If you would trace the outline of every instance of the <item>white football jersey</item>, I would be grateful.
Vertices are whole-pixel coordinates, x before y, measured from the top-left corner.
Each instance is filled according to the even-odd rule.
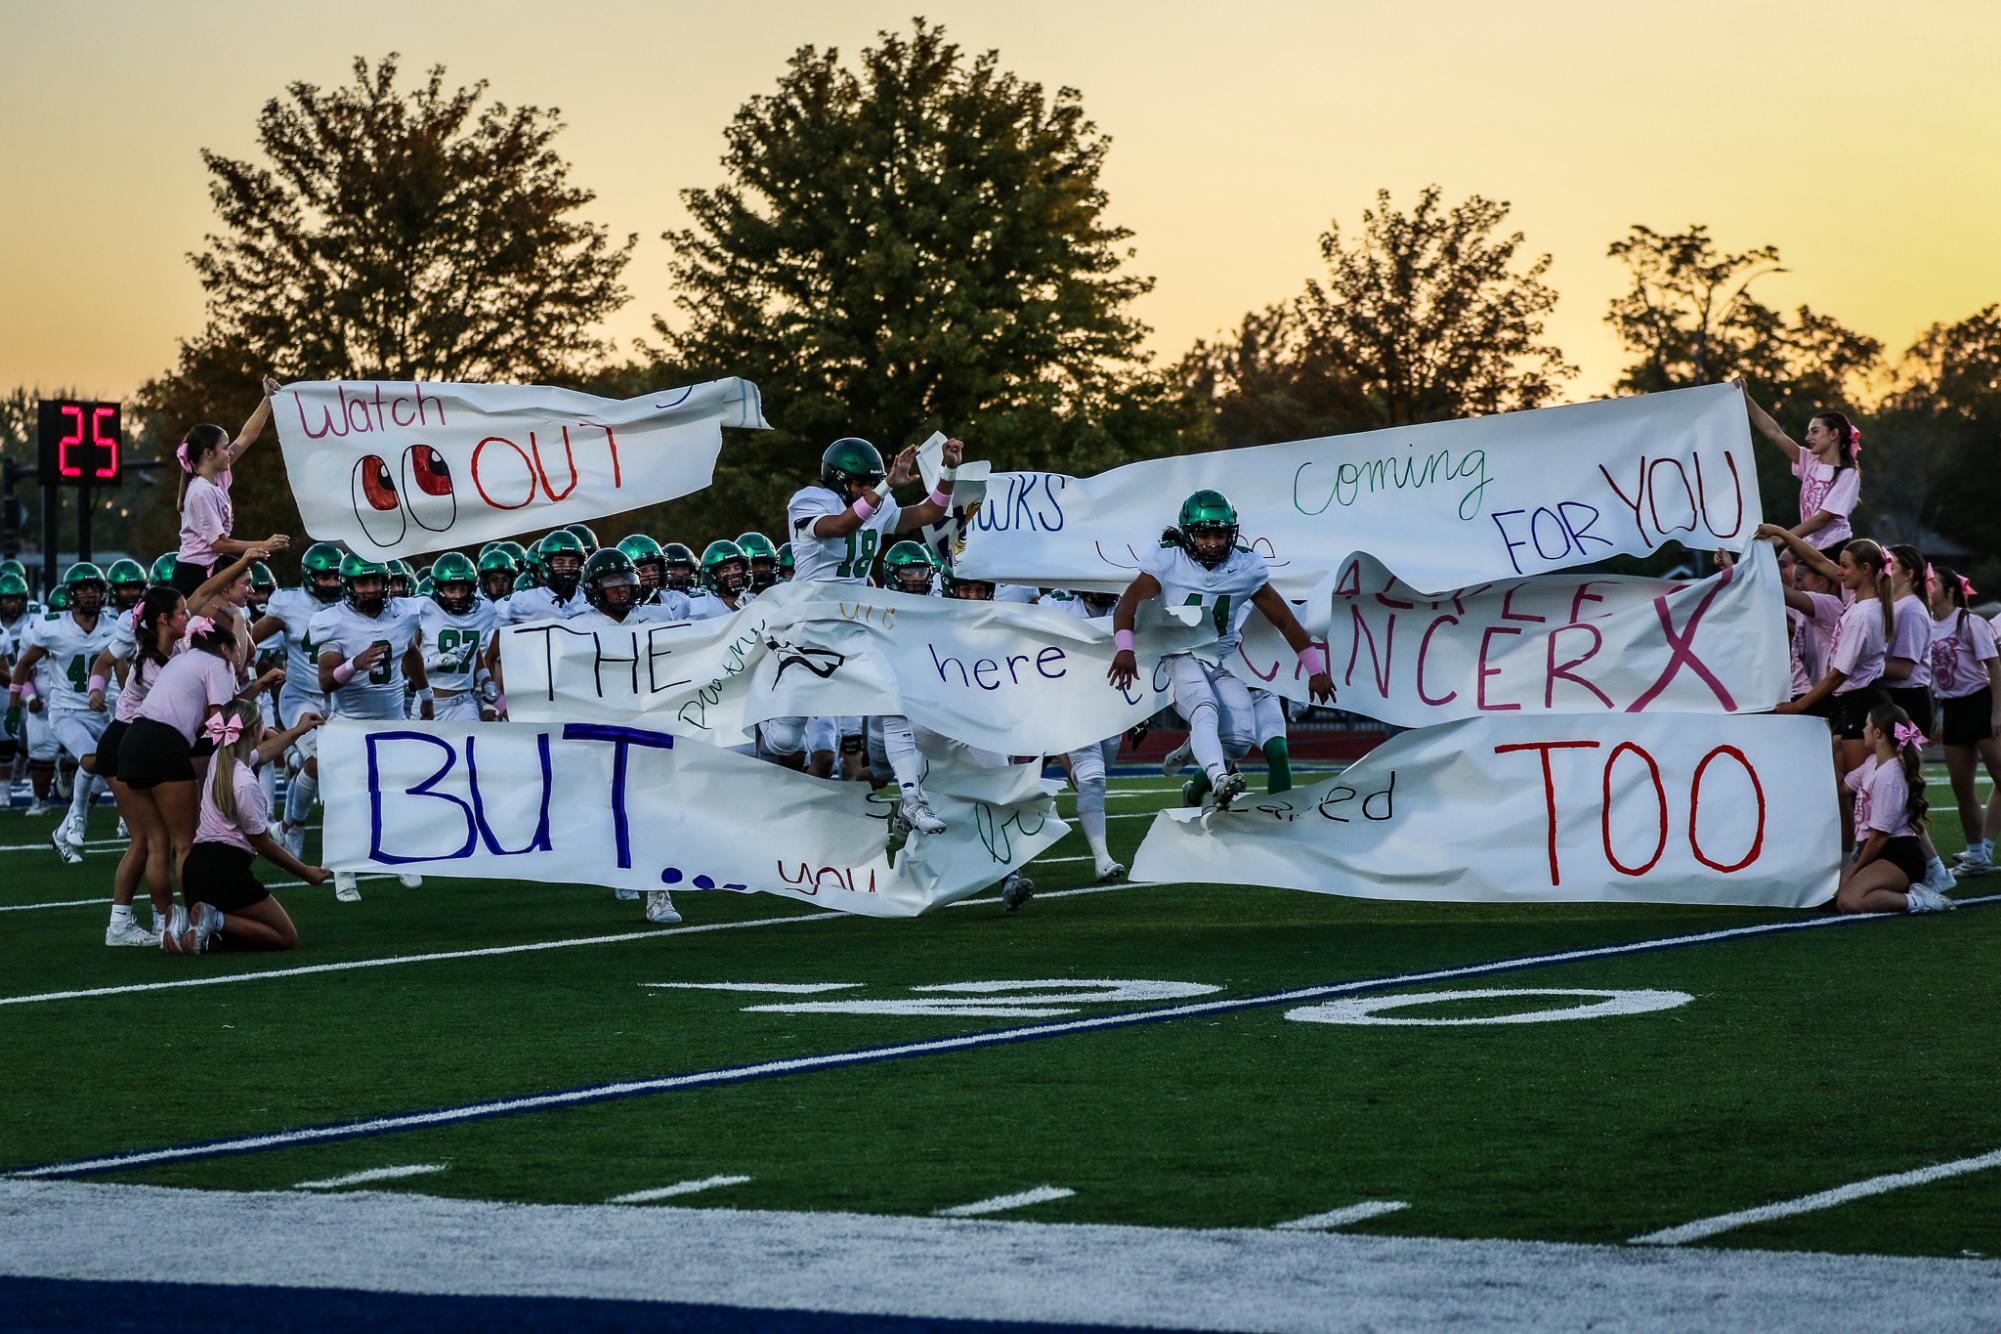
[[[425,668],[431,687],[465,692],[473,688],[480,660],[500,623],[499,614],[493,604],[475,600],[471,611],[460,614],[448,612],[433,599],[423,597],[419,616],[422,650],[428,663],[433,651],[445,657],[439,666]]]
[[[390,598],[381,615],[369,618],[344,601],[324,609],[312,618],[308,632],[318,654],[338,653],[343,660],[350,660],[375,643],[384,644],[389,651],[366,672],[357,672],[346,684],[328,693],[333,715],[373,719],[403,719],[407,687],[401,659],[420,631],[423,607],[433,605],[429,599]],[[315,664],[313,682],[319,680]]]
[[[678,609],[661,605],[644,605],[630,608],[623,621],[618,621],[597,609],[588,607],[581,613],[564,621],[567,628],[596,631],[634,627],[645,624],[660,623],[683,623],[691,619],[685,612],[685,599],[681,599],[684,608]]]
[[[1141,570],[1155,578],[1161,586],[1160,603],[1167,608],[1199,606],[1219,637],[1216,644],[1200,652],[1203,657],[1227,655],[1237,647],[1242,625],[1251,608],[1251,598],[1269,582],[1268,568],[1261,554],[1238,545],[1218,567],[1210,570],[1194,560],[1178,544],[1164,542],[1141,558]]]
[[[519,590],[495,605],[500,610],[500,625],[514,625],[546,620],[566,620],[589,609],[580,591],[566,600],[559,599],[553,590],[544,587]]]
[[[1014,584],[997,584],[995,591],[994,601],[1027,605],[1035,604],[1040,599],[1037,590],[1034,586]]]
[[[116,634],[118,617],[112,613],[100,612],[89,630],[80,625],[74,613],[65,611],[50,614],[32,627],[28,643],[43,648],[52,664],[46,683],[37,681],[38,690],[46,689],[45,702],[50,709],[88,710],[88,686],[92,665]]]
[[[687,609],[682,619],[697,621],[729,616],[751,603],[755,596],[746,589],[739,599],[738,606],[733,608],[719,595],[705,588],[699,588],[689,596]]]
[[[311,638],[310,630],[314,618],[341,603],[337,600],[332,603],[322,602],[302,587],[288,587],[275,590],[266,606],[265,615],[282,622],[288,692],[302,690],[317,695],[319,645]]]
[[[788,502],[788,536],[794,550],[794,582],[821,581],[865,583],[879,550],[893,542],[901,510],[894,498],[886,498],[881,508],[873,512],[856,531],[844,537],[824,538],[813,536],[811,530],[821,517],[842,514],[851,505],[826,486],[816,484],[799,489]]]

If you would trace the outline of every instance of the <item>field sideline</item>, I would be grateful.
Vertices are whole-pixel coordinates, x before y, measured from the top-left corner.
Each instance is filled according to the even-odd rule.
[[[421,1231],[497,1210],[534,1235],[577,1238],[579,1275],[615,1271],[613,1242],[675,1250],[666,1278],[579,1285],[556,1268],[501,1282],[492,1262],[375,1282],[346,1262],[224,1266],[214,1283],[678,1301],[853,1315],[1298,1327],[1303,1313],[1365,1298],[1363,1276],[1329,1284],[1329,1263],[1439,1266],[1426,1309],[1373,1289],[1381,1323],[1479,1316],[1480,1286],[1580,1267],[1595,1277],[1557,1304],[1486,1307],[1492,1323],[1589,1317],[1595,1291],[1608,1318],[1665,1326],[1728,1289],[1759,1323],[1807,1323],[1824,1287],[1829,1320],[1956,1325],[1980,1308],[1959,1298],[2001,1282],[2001,1113],[1987,1017],[1996,1011],[2001,877],[1962,881],[1956,914],[1865,920],[1751,909],[1399,904],[1204,884],[1097,887],[1074,833],[1032,866],[1039,896],[1014,916],[987,897],[911,922],[840,917],[767,896],[678,895],[686,925],[653,929],[607,891],[503,882],[365,880],[361,904],[337,905],[328,890],[280,889],[305,942],[297,954],[183,959],[101,946],[114,817],[100,806],[83,866],[62,867],[42,842],[54,822],[0,814],[0,1017],[14,1091],[1,1111],[0,1218],[76,1221],[70,1239],[0,1244],[0,1272],[40,1280],[117,1279],[139,1251],[87,1244],[112,1218],[193,1212],[223,1228],[313,1230],[376,1208]],[[1025,1266],[1095,1245],[1142,1273],[1150,1249],[1222,1290],[1205,1302],[1164,1271],[1144,1284],[1057,1284],[1010,1305],[973,1278],[915,1286],[898,1266],[808,1288],[752,1282],[703,1245],[710,1232],[770,1247],[864,1237],[902,1257],[1012,1254]],[[1132,772],[1113,780],[1111,840],[1126,859],[1174,784]],[[1933,835],[1948,858],[1962,840],[1936,766]],[[1234,1291],[1220,1257],[1233,1248],[1266,1289]],[[1778,1252],[1761,1284],[1733,1257]],[[65,1300],[58,1285],[9,1292],[30,1303]],[[1409,1009],[1374,1005],[1416,993],[1455,993]]]

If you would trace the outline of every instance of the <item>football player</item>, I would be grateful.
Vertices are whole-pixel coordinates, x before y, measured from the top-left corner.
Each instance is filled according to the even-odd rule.
[[[426,604],[415,599],[391,599],[388,595],[388,569],[382,564],[351,553],[340,561],[341,601],[313,615],[307,634],[317,654],[316,677],[331,707],[331,715],[367,719],[401,719],[404,715],[407,679],[423,687],[426,679],[421,655],[413,651]],[[335,878],[336,900],[352,902],[361,898],[352,872],[337,872]],[[420,876],[406,874],[398,877],[407,888],[422,885]]]
[[[691,597],[696,593],[699,571],[699,564],[693,550],[680,542],[671,542],[662,547],[663,573],[663,587]]]
[[[795,577],[795,560],[793,544],[789,542],[779,544],[777,562],[778,581],[789,582]]]
[[[114,562],[105,573],[113,601],[113,610],[119,614],[129,614],[138,604],[148,583],[147,572],[135,560],[124,558]]]
[[[29,589],[23,566],[17,561],[0,562],[0,668],[11,682],[13,661],[20,651],[18,636],[28,626]],[[0,780],[7,784],[0,792],[0,810],[10,805],[12,786],[26,770],[27,753],[18,728],[0,728]]]
[[[1332,701],[1335,692],[1322,654],[1298,623],[1285,599],[1271,586],[1264,558],[1236,541],[1240,529],[1235,509],[1222,493],[1206,489],[1190,495],[1181,505],[1176,526],[1166,531],[1159,546],[1142,558],[1140,570],[1112,610],[1117,650],[1107,676],[1113,687],[1126,691],[1138,676],[1132,630],[1138,603],[1156,597],[1164,607],[1198,607],[1217,633],[1216,641],[1202,649],[1166,657],[1176,705],[1188,723],[1191,752],[1210,783],[1215,808],[1227,811],[1247,785],[1231,759],[1249,747],[1254,709],[1245,683],[1221,666],[1239,642],[1242,623],[1254,605],[1279,630],[1309,676],[1309,694],[1317,701]]]
[[[920,596],[934,596],[938,594],[937,566],[928,548],[916,541],[905,540],[895,543],[883,558],[884,586],[892,590]]]
[[[276,713],[282,731],[291,729],[304,711],[325,716],[328,708],[324,692],[319,686],[318,651],[310,632],[314,618],[340,601],[342,552],[331,543],[316,542],[302,554],[300,585],[275,590],[250,630],[257,643],[275,640],[282,643],[285,655],[285,678],[278,691]],[[278,839],[294,857],[302,857],[305,827],[317,797],[317,729],[302,733],[286,756],[289,781]]]
[[[886,471],[880,453],[870,442],[852,437],[835,441],[823,454],[819,481],[796,492],[787,504],[787,538],[793,544],[796,580],[865,583],[883,538],[919,528],[950,512],[950,473],[963,459],[963,443],[955,439],[945,441],[942,458],[949,474],[940,480],[941,489],[908,509],[897,504],[892,491],[916,476],[916,446],[906,447]],[[882,718],[884,748],[901,793],[897,819],[926,834],[942,832],[946,825],[931,809],[921,787],[922,763],[908,719],[899,715]]]
[[[509,597],[502,618],[502,624],[516,624],[553,619],[569,619],[587,608],[579,592],[582,567],[587,555],[583,541],[570,529],[555,529],[548,534],[535,546],[535,559],[523,573],[532,576],[524,588],[518,579],[515,590]]]
[[[14,661],[9,714],[18,719],[19,701],[38,664],[46,657],[53,665],[41,678],[46,691],[35,702],[47,710],[46,723],[57,746],[77,762],[68,814],[51,835],[51,845],[66,864],[81,864],[89,813],[103,782],[95,776],[95,754],[99,740],[111,719],[101,692],[93,708],[90,692],[104,690],[105,682],[90,679],[93,664],[115,635],[117,617],[102,612],[110,588],[102,570],[93,563],[79,562],[66,569],[60,586],[70,606],[31,624],[24,645]]]
[[[499,604],[511,594],[519,566],[515,558],[505,550],[496,547],[483,553],[478,559],[477,568],[480,596],[490,604]]]
[[[432,694],[432,717],[437,720],[492,721],[497,714],[481,703],[477,680],[483,668],[491,672],[499,614],[494,604],[479,597],[474,563],[461,552],[451,551],[440,556],[433,567],[431,596],[420,601],[419,649]]]
[[[688,600],[687,619],[702,620],[728,615],[738,610],[751,599],[748,589],[749,561],[737,544],[727,539],[716,539],[705,548],[700,563],[700,587]]]
[[[736,543],[744,552],[750,566],[749,589],[754,594],[760,593],[779,582],[777,549],[762,532],[748,531],[735,538]]]
[[[664,552],[660,544],[648,535],[635,533],[620,541],[616,548],[632,562],[637,572],[640,583],[640,606],[658,602],[660,591],[666,587],[666,565]]]
[[[561,531],[566,531],[577,538],[585,558],[597,551],[600,547],[593,530],[585,523],[577,522],[565,525]]]

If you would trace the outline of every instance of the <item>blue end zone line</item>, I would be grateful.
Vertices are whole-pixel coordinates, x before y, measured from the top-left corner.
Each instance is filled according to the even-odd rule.
[[[1221,1000],[1189,1003],[1056,1023],[1049,1023],[651,1078],[590,1086],[433,1110],[40,1165],[4,1173],[13,1178],[78,1178],[163,1164],[216,1158],[592,1104],[694,1088],[723,1086],[818,1070],[842,1068],[1197,1017],[1228,1014],[1420,984],[1555,966],[1588,960],[1657,952],[1726,940],[1901,918],[1903,914],[1868,916],[1826,916],[1500,960]],[[1963,907],[2001,902],[2001,893],[1957,901]]]

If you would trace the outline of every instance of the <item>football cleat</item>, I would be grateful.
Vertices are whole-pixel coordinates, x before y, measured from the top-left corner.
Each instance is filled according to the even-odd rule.
[[[44,817],[49,813],[50,807],[46,802],[39,799],[33,799],[23,813],[30,818]]]
[[[1127,867],[1111,859],[1096,864],[1096,882],[1102,884],[1122,882],[1127,878]]]
[[[1192,762],[1192,748],[1188,742],[1184,741],[1162,758],[1161,765],[1162,776],[1171,777],[1179,773]]]
[[[902,820],[913,830],[926,834],[936,834],[944,832],[947,828],[946,823],[936,815],[923,796],[919,794],[902,797],[899,810]]]
[[[336,872],[333,878],[335,898],[341,902],[358,902],[362,898],[357,886],[355,874],[350,872]]]
[[[641,896],[640,891],[623,887],[614,888],[614,898],[618,901],[637,901]]]
[[[399,884],[406,889],[414,889],[422,887],[423,881],[421,876],[413,873],[404,873],[397,876]]]
[[[1034,883],[1020,872],[1010,872],[1002,884],[999,897],[1008,913],[1014,913],[1033,896]]]
[[[64,862],[71,865],[80,864],[84,858],[82,852],[68,841],[65,826],[61,825],[51,832],[50,840],[52,845]]]
[[[158,947],[161,943],[161,937],[143,927],[128,916],[122,922],[115,920],[107,926],[104,943],[107,947],[124,946]]]
[[[1215,809],[1226,811],[1230,809],[1234,800],[1244,792],[1247,786],[1247,781],[1243,773],[1232,771],[1215,784],[1213,795]]]
[[[666,925],[679,924],[683,919],[673,905],[669,891],[665,890],[650,890],[645,892],[645,919],[651,923]]]
[[[83,823],[72,818],[64,822],[58,830],[72,847],[80,851],[85,845],[86,839]]]
[[[116,836],[122,840],[130,840],[130,832],[127,823],[122,816],[117,825]]]

